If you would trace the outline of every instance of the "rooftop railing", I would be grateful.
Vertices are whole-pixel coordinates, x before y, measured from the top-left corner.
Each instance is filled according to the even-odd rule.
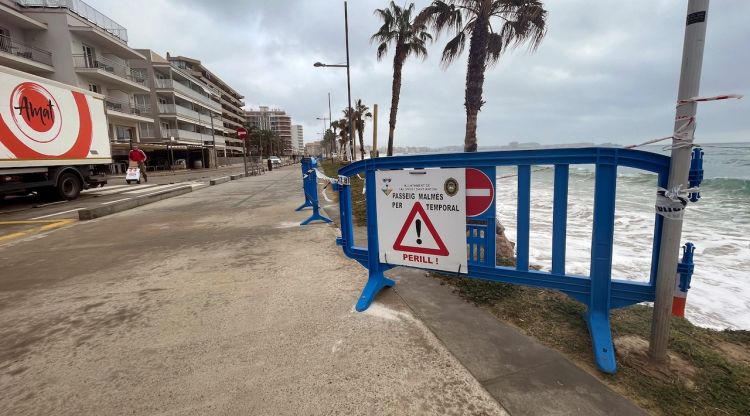
[[[3,52],[14,55],[48,65],[52,66],[52,56],[51,52],[41,49],[29,46],[11,39],[11,37],[3,35],[0,35],[0,52]]]
[[[83,1],[79,0],[16,0],[16,3],[23,7],[52,8],[65,8],[107,32],[127,44],[128,39],[127,30],[116,22]]]

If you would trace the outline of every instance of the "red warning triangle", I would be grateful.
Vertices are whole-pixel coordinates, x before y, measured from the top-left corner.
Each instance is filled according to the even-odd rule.
[[[421,204],[416,202],[406,219],[404,224],[398,235],[392,249],[399,251],[446,256],[449,256],[449,251],[440,237]],[[438,248],[429,248],[417,246],[408,246],[403,244],[403,240],[415,219],[418,212],[428,231],[438,246]]]

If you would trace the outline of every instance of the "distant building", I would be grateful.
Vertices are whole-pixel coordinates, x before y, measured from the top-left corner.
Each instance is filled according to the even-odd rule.
[[[292,125],[292,145],[294,154],[299,155],[303,154],[304,152],[303,131],[303,127],[300,125]]]
[[[307,156],[318,156],[322,154],[322,145],[321,141],[313,141],[315,142],[311,142],[304,144],[304,154]]]
[[[262,130],[272,130],[279,138],[282,145],[282,155],[289,156],[293,155],[292,134],[292,123],[291,116],[287,115],[285,111],[280,109],[270,109],[266,106],[260,106],[258,110],[249,110],[245,111],[246,120],[248,127],[255,127]]]

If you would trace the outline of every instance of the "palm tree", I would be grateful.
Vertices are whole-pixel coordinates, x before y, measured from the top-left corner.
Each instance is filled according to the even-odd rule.
[[[395,46],[393,66],[392,99],[389,120],[389,131],[387,156],[392,156],[394,135],[401,85],[402,68],[407,57],[411,55],[425,59],[427,55],[426,42],[431,41],[432,37],[426,30],[425,24],[418,24],[413,21],[414,4],[410,3],[408,7],[401,8],[392,1],[387,9],[376,9],[373,13],[382,19],[383,24],[378,31],[371,38],[371,42],[378,42],[377,57],[380,61],[387,53],[389,44]]]
[[[453,62],[464,50],[466,39],[470,38],[465,97],[465,106],[467,115],[464,150],[468,152],[475,152],[477,148],[477,116],[483,104],[482,94],[485,70],[498,61],[503,52],[528,42],[530,52],[534,51],[542,41],[546,33],[546,23],[547,13],[540,0],[435,0],[422,11],[415,21],[432,26],[437,35],[444,31],[452,31],[456,34],[446,45],[443,51],[441,61],[444,67]],[[499,20],[499,26],[492,26],[492,20]]]
[[[369,112],[369,107],[363,104],[362,99],[358,99],[355,101],[353,117],[355,129],[358,133],[361,156],[361,159],[364,160],[365,156],[364,140],[363,138],[365,126],[365,118],[372,118],[372,113]]]
[[[348,135],[349,131],[348,124],[348,118],[344,118],[337,121],[340,129],[339,134],[340,138],[339,141],[340,149],[340,153],[342,156],[342,160],[347,161],[349,153],[346,148],[349,143],[349,139]]]

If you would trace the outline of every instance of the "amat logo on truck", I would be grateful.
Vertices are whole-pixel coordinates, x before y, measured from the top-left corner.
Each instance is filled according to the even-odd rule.
[[[91,103],[101,103],[84,93],[65,88],[52,83],[36,82],[18,77],[5,75],[0,82],[0,154],[7,153],[11,160],[56,159],[84,159],[88,157],[92,148],[93,135]]]
[[[11,95],[11,104],[13,111],[13,120],[20,131],[31,140],[40,143],[48,143],[58,138],[61,130],[62,120],[57,114],[59,105],[50,92],[39,84],[31,82],[24,82],[16,87]]]

